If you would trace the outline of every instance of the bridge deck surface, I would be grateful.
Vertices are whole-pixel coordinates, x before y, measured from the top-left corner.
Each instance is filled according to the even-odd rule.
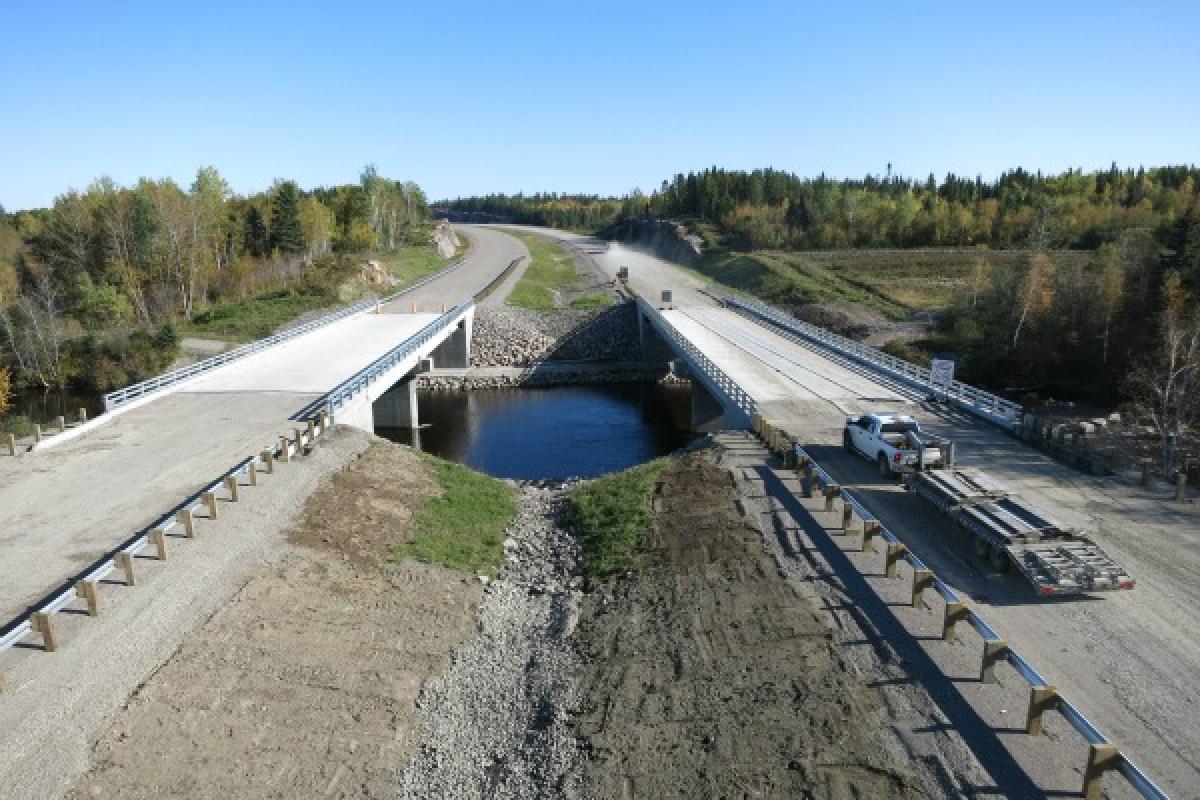
[[[281,391],[321,393],[328,390],[365,367],[436,319],[439,315],[431,313],[411,314],[362,314],[314,331],[230,364],[182,387],[183,392]]]

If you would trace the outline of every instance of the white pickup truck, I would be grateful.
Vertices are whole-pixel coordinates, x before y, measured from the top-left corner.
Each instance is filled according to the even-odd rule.
[[[877,412],[847,419],[843,435],[843,444],[847,451],[856,452],[868,459],[877,462],[881,475],[889,478],[898,473],[920,471],[930,467],[945,466],[947,443],[923,434],[917,421],[910,416],[894,412]]]

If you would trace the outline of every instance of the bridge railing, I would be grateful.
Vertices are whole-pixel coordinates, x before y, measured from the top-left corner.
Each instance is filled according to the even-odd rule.
[[[665,337],[674,350],[684,356],[708,386],[746,415],[748,419],[753,417],[757,409],[757,404],[751,396],[693,343],[679,332],[672,324],[644,299],[639,297],[637,301],[644,316],[651,321],[657,331]]]
[[[336,417],[336,409],[409,357],[418,352],[421,348],[451,325],[456,323],[474,304],[474,298],[462,302],[425,326],[416,333],[332,389],[310,407],[314,410],[322,408],[332,417]]]
[[[904,560],[912,567],[912,605],[917,606],[925,589],[934,590],[944,601],[943,639],[952,639],[956,622],[966,622],[979,634],[984,644],[980,680],[995,682],[993,667],[1002,660],[1010,664],[1029,686],[1031,692],[1026,721],[1026,733],[1040,733],[1042,713],[1056,710],[1089,745],[1089,758],[1085,776],[1084,794],[1089,797],[1099,796],[1099,782],[1104,771],[1115,770],[1122,774],[1140,796],[1152,800],[1169,800],[1168,796],[1126,755],[1119,750],[1081,711],[1046,680],[1024,656],[1008,644],[988,622],[976,612],[873,514],[856,492],[842,487],[800,446],[790,446],[796,469],[803,471],[804,496],[811,496],[814,489],[825,495],[827,510],[834,511],[834,498],[840,498],[843,504],[842,529],[846,531],[855,515],[863,522],[863,551],[867,550],[873,537],[879,536],[886,546],[885,576],[898,577],[894,564]],[[775,431],[759,430],[767,441],[780,441]]]
[[[723,304],[748,317],[763,321],[785,332],[802,338],[921,390],[944,397],[954,405],[971,414],[1010,430],[1019,424],[1023,410],[1021,405],[959,381],[954,381],[948,386],[934,383],[929,369],[890,355],[875,348],[833,333],[820,327],[802,321],[759,302],[710,289],[706,292]]]
[[[284,330],[272,335],[190,365],[115,391],[104,395],[105,410],[110,411],[128,402],[189,380],[197,376],[318,329],[360,313],[364,313],[416,290],[460,268],[463,264],[461,260],[381,299],[367,299],[321,317],[305,324]]]

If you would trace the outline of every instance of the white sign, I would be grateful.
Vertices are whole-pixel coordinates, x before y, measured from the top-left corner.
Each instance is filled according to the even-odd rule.
[[[933,359],[931,362],[931,383],[947,388],[954,382],[955,361],[947,359]]]

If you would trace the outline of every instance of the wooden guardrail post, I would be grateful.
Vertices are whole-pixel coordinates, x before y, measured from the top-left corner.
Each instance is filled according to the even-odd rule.
[[[293,430],[297,458],[303,454],[304,441],[303,438],[303,430],[299,428],[295,428]]]
[[[1115,767],[1120,752],[1116,745],[1110,743],[1090,745],[1088,759],[1084,774],[1083,793],[1085,800],[1102,800],[1104,795],[1103,788],[1103,776],[1106,771]]]
[[[250,461],[247,466],[247,473],[249,485],[253,487],[257,486],[257,467],[255,461]]]
[[[322,410],[319,415],[320,429],[323,436],[329,430],[329,415],[327,410]]]
[[[839,497],[841,493],[841,488],[835,484],[829,486],[824,489],[825,503],[825,511],[833,511],[834,509],[835,498]]]
[[[981,662],[980,677],[980,683],[998,683],[995,673],[995,666],[1008,648],[1007,642],[1001,638],[993,640],[985,640]]]
[[[56,418],[56,426],[61,434],[65,432],[67,428],[65,416],[61,415]]]
[[[88,417],[86,408],[80,407],[77,412],[78,422],[82,424],[87,421]]]
[[[43,437],[42,429],[40,424],[34,424],[34,439],[35,445],[41,442]]]
[[[191,509],[183,509],[178,512],[176,518],[177,522],[183,527],[187,538],[194,538],[195,534],[195,524],[194,515]]]
[[[96,581],[90,580],[81,580],[76,583],[75,590],[76,596],[84,600],[87,607],[87,611],[88,615],[94,617],[99,616],[98,589]]]
[[[135,586],[134,561],[132,554],[125,552],[116,554],[114,558],[115,563],[123,571],[126,586]]]
[[[907,553],[907,546],[899,542],[888,542],[885,557],[885,577],[894,578],[898,576],[897,564]]]
[[[43,649],[47,652],[55,652],[58,648],[58,641],[53,620],[52,615],[44,612],[35,612],[30,616],[30,621],[33,631],[40,634],[43,640]]]
[[[307,421],[307,434],[310,445],[314,443],[316,439],[316,427],[315,420],[310,417]]]
[[[150,532],[149,539],[155,547],[158,560],[163,561],[167,560],[166,542],[165,533],[162,529],[156,528]]]
[[[265,449],[260,455],[261,458],[264,464],[265,470],[267,474],[273,474],[274,470],[274,457],[271,451]]]
[[[933,571],[926,569],[914,569],[912,582],[911,605],[914,608],[918,607],[929,608],[924,598],[924,591],[933,586]]]
[[[10,456],[17,456],[17,451],[16,438],[14,434],[10,433],[6,435],[7,443],[7,448]]]
[[[875,553],[875,548],[871,540],[879,534],[880,522],[873,520],[864,521],[861,551],[865,552],[869,549]]]
[[[1042,717],[1045,711],[1052,709],[1057,698],[1057,692],[1054,686],[1033,686],[1031,689],[1027,714],[1026,733],[1032,735],[1039,735],[1043,732]]]
[[[239,502],[239,485],[236,475],[228,475],[224,480],[225,485],[230,494],[231,502]]]
[[[810,498],[813,496],[814,470],[811,462],[807,462],[804,466],[802,481],[802,493],[804,498]]]
[[[843,502],[841,533],[843,534],[847,534],[851,528],[854,514],[853,508],[851,504],[847,502]]]
[[[219,511],[217,497],[215,491],[206,491],[202,493],[202,499],[209,511],[209,518],[215,520],[219,518]]]
[[[284,463],[289,463],[291,459],[290,450],[290,442],[288,437],[280,435],[281,453],[281,461]]]
[[[955,641],[957,637],[956,627],[958,622],[966,620],[969,612],[965,604],[960,601],[947,601],[944,608],[943,629],[942,639],[948,641]]]

